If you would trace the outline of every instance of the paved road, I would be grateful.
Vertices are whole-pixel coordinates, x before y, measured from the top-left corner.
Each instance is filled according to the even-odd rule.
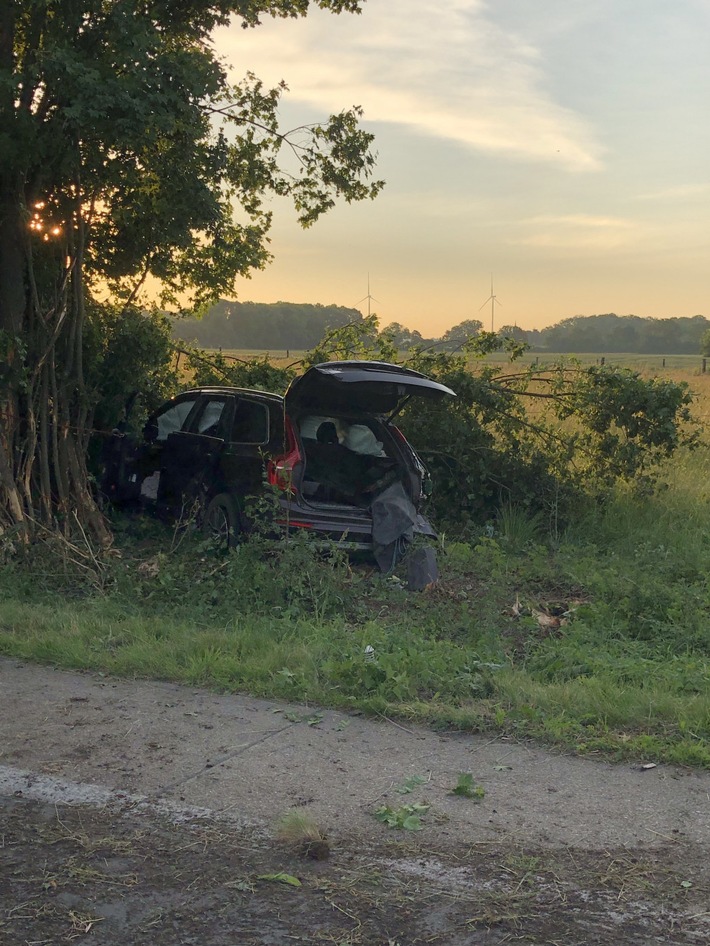
[[[179,686],[168,683],[118,680],[93,674],[70,673],[0,659],[0,798],[29,803],[46,819],[47,806],[66,805],[105,813],[117,805],[185,825],[203,816],[249,834],[251,851],[258,838],[272,838],[277,818],[292,808],[309,814],[329,837],[335,850],[381,851],[395,835],[372,816],[382,804],[395,808],[414,801],[430,805],[419,834],[398,833],[406,848],[396,870],[446,875],[448,887],[454,882],[463,851],[531,851],[554,858],[567,851],[591,864],[616,863],[620,852],[638,852],[667,863],[675,878],[670,885],[687,893],[707,891],[710,840],[710,773],[573,758],[490,736],[434,732],[396,722]],[[710,917],[694,900],[682,916],[693,917],[689,927],[674,919],[678,939],[668,939],[666,930],[658,941],[692,943],[710,931],[702,915]],[[450,794],[461,773],[470,773],[486,792],[479,803]],[[435,938],[431,942],[490,942],[494,939]],[[618,938],[615,942],[656,942],[656,938]],[[259,938],[253,931],[243,942],[281,942]],[[423,852],[441,860],[424,867]]]

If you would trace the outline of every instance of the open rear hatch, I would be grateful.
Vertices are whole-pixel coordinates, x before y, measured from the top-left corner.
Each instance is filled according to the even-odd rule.
[[[399,482],[412,502],[417,505],[421,497],[423,469],[406,441],[388,421],[413,396],[436,398],[456,395],[449,388],[413,370],[382,362],[342,361],[317,364],[291,383],[285,397],[287,415],[295,424],[303,448],[302,493],[304,500],[311,503],[349,505],[364,509],[370,507],[376,495],[393,483]]]
[[[286,424],[293,441],[293,493],[302,509],[308,507],[310,516],[337,519],[351,532],[370,538],[374,555],[383,571],[390,571],[415,533],[434,535],[433,529],[418,511],[425,471],[413,450],[390,421],[412,396],[435,399],[456,394],[444,385],[414,370],[383,362],[343,361],[318,364],[293,381],[285,395]]]
[[[330,412],[354,411],[379,415],[395,414],[412,395],[437,399],[443,396],[457,396],[451,389],[411,369],[383,362],[353,360],[318,364],[293,381],[285,395],[287,413],[293,410],[312,410],[322,414]]]

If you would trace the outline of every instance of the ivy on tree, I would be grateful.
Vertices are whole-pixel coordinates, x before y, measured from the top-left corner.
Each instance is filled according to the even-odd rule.
[[[108,289],[120,315],[138,301],[144,284],[159,285],[161,302],[202,307],[233,290],[234,279],[266,265],[271,214],[266,202],[272,194],[292,199],[300,224],[310,226],[340,198],[351,201],[375,197],[383,183],[373,179],[372,136],[359,128],[360,110],[354,107],[319,124],[287,132],[279,127],[278,108],[286,87],[266,88],[252,72],[233,83],[210,45],[210,31],[232,19],[246,28],[256,27],[264,16],[290,18],[305,17],[311,5],[334,12],[360,12],[356,0],[167,0],[6,0],[0,8],[0,518],[28,537],[37,521],[47,527],[78,523],[106,543],[110,537],[90,493],[84,461],[96,398],[85,340],[95,295]]]

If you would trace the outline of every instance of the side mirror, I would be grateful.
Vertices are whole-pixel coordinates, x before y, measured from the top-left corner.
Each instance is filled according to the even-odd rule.
[[[145,440],[149,442],[155,442],[158,436],[159,430],[157,422],[154,420],[149,420],[145,425],[143,429],[143,435]]]

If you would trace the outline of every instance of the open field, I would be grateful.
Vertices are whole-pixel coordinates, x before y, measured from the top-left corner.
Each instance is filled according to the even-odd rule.
[[[704,423],[710,421],[710,371],[703,371],[703,358],[699,355],[636,355],[627,353],[613,354],[599,354],[591,353],[579,355],[528,352],[513,364],[527,366],[535,364],[543,371],[548,366],[577,360],[581,365],[600,364],[603,357],[606,365],[618,365],[640,373],[643,377],[664,378],[678,382],[684,382],[690,385],[696,398],[695,415]],[[227,358],[247,361],[256,357],[268,356],[270,361],[277,367],[297,366],[306,352],[300,351],[276,351],[270,352],[234,349],[220,349],[221,354]],[[469,363],[472,370],[481,364],[498,364],[505,371],[505,366],[511,364],[504,353],[495,353],[483,359],[471,358]],[[710,370],[710,360],[707,365]]]
[[[654,375],[676,377],[680,375],[685,381],[703,374],[703,357],[699,355],[641,355],[630,353],[585,353],[581,354],[538,352],[526,352],[516,363],[526,365],[538,363],[541,367],[562,362],[578,361],[582,365],[601,363],[603,358],[606,364],[619,365]],[[299,362],[306,352],[295,350],[262,351],[224,348],[219,351],[226,357],[246,360],[265,355],[275,364],[281,367]],[[483,363],[506,364],[509,358],[503,353],[495,353],[484,358]],[[705,366],[710,370],[710,362]],[[476,360],[472,359],[471,364],[475,364]]]

